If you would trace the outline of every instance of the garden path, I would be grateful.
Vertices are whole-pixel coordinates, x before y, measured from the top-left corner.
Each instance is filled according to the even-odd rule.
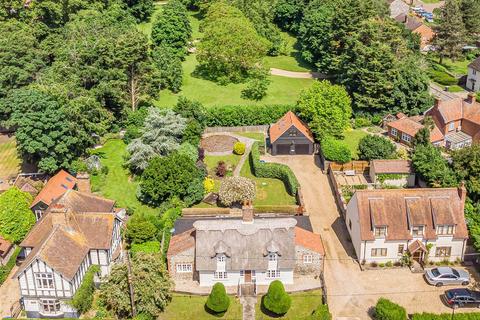
[[[241,297],[240,300],[242,307],[243,320],[254,320],[255,318],[255,305],[257,301],[257,299],[254,295],[253,297],[248,296],[246,297]]]
[[[286,77],[290,78],[311,79],[326,79],[327,77],[326,75],[318,72],[297,72],[291,71],[275,68],[270,68],[270,74],[272,75]]]
[[[20,297],[20,291],[18,282],[17,278],[11,277],[14,275],[18,268],[16,265],[11,271],[7,278],[0,288],[0,319],[11,317],[11,309],[12,305],[19,301]]]

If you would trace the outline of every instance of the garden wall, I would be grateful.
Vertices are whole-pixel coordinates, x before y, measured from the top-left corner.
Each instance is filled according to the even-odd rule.
[[[347,206],[342,196],[340,189],[336,180],[335,177],[333,170],[329,168],[328,167],[327,172],[329,179],[330,185],[333,191],[335,197],[335,201],[339,209],[344,219],[346,215]]]
[[[209,127],[205,128],[204,133],[210,133],[229,132],[233,132],[231,133],[238,132],[264,132],[266,133],[269,127],[269,125],[259,125],[257,126],[245,126],[225,127],[222,126],[218,127]]]
[[[186,217],[197,216],[220,216],[241,217],[242,213],[241,209],[220,208],[216,207],[210,208],[186,208],[182,209],[182,216]],[[303,214],[302,207],[295,205],[264,205],[260,206],[254,206],[254,213],[259,215],[266,214],[295,215]]]

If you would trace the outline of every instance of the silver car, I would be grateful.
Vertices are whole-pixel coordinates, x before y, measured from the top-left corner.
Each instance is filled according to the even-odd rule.
[[[439,287],[445,285],[457,285],[459,284],[464,285],[468,285],[470,282],[470,275],[466,272],[462,270],[459,270],[448,267],[436,267],[438,268],[429,269],[425,271],[425,278],[428,283],[435,286]]]

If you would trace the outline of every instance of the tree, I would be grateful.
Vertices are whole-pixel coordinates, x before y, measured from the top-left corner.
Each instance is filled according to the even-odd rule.
[[[135,244],[143,243],[151,240],[155,240],[156,236],[158,232],[154,224],[153,224],[142,216],[135,215],[128,221],[125,235],[127,239],[128,239],[130,243]]]
[[[430,138],[432,128],[433,130],[434,124],[433,120],[431,116],[426,116],[424,119],[423,123],[423,127],[416,133],[413,140],[413,144],[415,147],[419,145],[427,146],[431,143]]]
[[[296,33],[298,32],[298,29],[302,20],[304,12],[303,11],[307,5],[308,1],[304,0],[280,0],[276,2],[274,15],[274,20],[282,29]]]
[[[154,11],[154,1],[152,0],[125,0],[126,3],[130,14],[136,18],[137,22],[144,22],[149,20],[151,16]]]
[[[399,305],[392,302],[384,298],[380,298],[377,303],[375,307],[375,319],[382,320],[403,320],[407,319],[407,314],[405,309]]]
[[[139,314],[144,314],[153,319],[157,318],[166,307],[171,300],[171,293],[172,283],[169,277],[165,264],[161,255],[138,252],[132,258],[132,283],[135,294],[135,302],[136,309]],[[123,264],[115,264],[106,282],[101,285],[99,297],[103,304],[109,309],[113,311],[115,315],[121,319],[132,319],[130,301],[127,265]]]
[[[412,163],[416,173],[431,187],[452,187],[457,185],[456,177],[448,164],[447,160],[443,158],[439,149],[430,144],[428,145],[419,145],[415,147],[412,157]]]
[[[37,72],[44,66],[43,58],[45,54],[40,48],[38,41],[33,34],[33,30],[26,24],[13,20],[0,22],[0,34],[3,34],[0,38],[0,98],[7,95],[10,90],[22,87],[30,83],[35,80]]]
[[[465,37],[466,33],[465,26],[462,20],[462,13],[459,0],[446,0],[444,5],[441,7],[440,12],[439,23],[434,27],[435,35],[433,42],[440,58],[440,65],[443,61],[443,58],[447,57],[453,60],[457,59],[461,54],[463,45],[465,44]]]
[[[456,150],[452,152],[452,166],[455,173],[459,181],[464,181],[470,197],[473,201],[480,201],[480,144],[473,144],[472,146],[466,147]]]
[[[190,205],[202,199],[204,194],[203,183],[204,175],[203,171],[196,167],[195,162],[186,155],[175,153],[162,157],[156,157],[151,160],[141,176],[140,187],[140,197],[142,201],[152,204],[157,205],[173,197],[177,197]]]
[[[208,297],[206,303],[206,307],[214,313],[218,315],[223,315],[227,311],[230,304],[230,299],[227,294],[225,289],[224,284],[216,282],[212,288],[211,292]]]
[[[246,87],[242,90],[241,95],[242,98],[252,100],[259,101],[263,99],[267,94],[268,87],[271,81],[268,77],[268,71],[258,70],[252,73],[254,74],[248,82]]]
[[[320,140],[326,136],[343,137],[344,130],[348,128],[352,112],[351,107],[351,100],[344,88],[338,85],[333,85],[327,81],[322,81],[313,83],[311,88],[302,91],[297,102],[297,106],[301,116],[309,125],[312,130]]]
[[[197,59],[199,63],[197,71],[203,76],[215,81],[219,81],[223,83],[232,82],[238,82],[247,77],[252,69],[256,68],[262,57],[266,54],[269,44],[267,40],[258,35],[252,23],[243,15],[241,11],[223,2],[216,2],[210,6],[205,19],[201,25],[204,31],[204,36],[198,47]]]
[[[367,135],[361,139],[358,146],[359,154],[359,158],[362,160],[366,160],[368,161],[376,159],[391,159],[395,154],[396,148],[394,144],[388,139],[382,136],[372,135]]]
[[[276,281],[271,282],[268,289],[267,294],[263,296],[262,302],[264,307],[268,310],[278,315],[282,315],[286,313],[290,309],[291,305],[291,297],[286,293],[282,282],[278,280],[274,280]]]
[[[227,206],[230,206],[235,203],[240,203],[252,201],[255,197],[255,183],[251,180],[247,178],[243,177],[227,177],[222,181],[219,192],[219,198],[222,203]]]
[[[174,48],[170,47],[165,44],[161,44],[154,48],[152,54],[152,58],[154,65],[156,69],[156,77],[158,77],[159,84],[161,89],[168,89],[175,93],[179,92],[182,85],[183,77],[183,71],[181,63],[181,60],[178,56]]]
[[[0,195],[0,235],[4,238],[15,243],[20,243],[31,228],[35,223],[35,217],[30,209],[30,205],[33,200],[32,196],[25,192],[20,191],[17,187],[12,187]]]
[[[461,8],[462,18],[467,34],[467,36],[473,40],[475,40],[475,36],[478,36],[480,33],[480,24],[477,22],[480,21],[480,2],[477,0],[461,0]]]
[[[188,99],[182,96],[180,96],[176,105],[174,106],[173,111],[187,119],[192,119],[197,120],[202,127],[206,126],[207,114],[207,110],[200,102]]]
[[[153,24],[151,37],[155,46],[163,46],[172,48],[179,57],[183,57],[186,53],[186,48],[188,43],[191,38],[192,31],[188,17],[187,11],[185,6],[180,0],[173,0],[162,6],[163,10],[156,18]]]
[[[126,148],[130,155],[127,163],[133,171],[142,171],[147,167],[149,160],[156,156],[165,156],[178,149],[182,138],[182,135],[186,125],[186,120],[170,110],[162,111],[152,107],[148,110],[148,115],[145,120],[143,132],[141,137],[133,140]]]
[[[325,136],[321,141],[321,149],[323,156],[328,160],[343,163],[351,162],[352,158],[351,152],[349,148],[343,140],[338,140],[330,136]]]

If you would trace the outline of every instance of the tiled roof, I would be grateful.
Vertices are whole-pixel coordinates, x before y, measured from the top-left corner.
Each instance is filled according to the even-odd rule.
[[[293,126],[297,128],[304,136],[312,142],[314,142],[313,135],[307,125],[300,120],[292,111],[288,111],[281,119],[274,124],[271,125],[269,130],[270,140],[271,143],[275,142],[278,138],[284,134],[287,130]]]
[[[405,27],[411,31],[413,31],[423,25],[423,22],[419,19],[415,17],[411,16],[410,16],[407,14],[403,13],[393,18],[397,21],[405,25]]]
[[[436,239],[435,225],[446,224],[455,225],[455,231],[454,238],[461,239],[469,238],[463,211],[466,191],[462,188],[444,188],[432,189],[428,188],[414,189],[391,189],[359,190],[355,192],[354,197],[356,198],[359,217],[361,240],[375,240],[373,230],[375,226],[387,226],[387,233],[386,240],[407,240],[412,239],[411,230],[412,225],[425,225],[425,239]]]
[[[59,205],[72,210],[78,213],[85,212],[112,212],[114,208],[115,202],[114,200],[106,199],[95,195],[74,190],[67,190],[62,196],[51,203],[52,206]]]
[[[474,69],[478,71],[480,71],[480,57],[478,57],[468,65],[468,67]]]
[[[325,255],[325,251],[323,245],[322,240],[320,235],[303,229],[298,227],[295,227],[295,244],[324,255]]]
[[[169,257],[175,255],[176,255],[188,249],[195,247],[195,229],[193,228],[173,236],[170,240],[169,247],[167,252],[167,256]]]
[[[407,134],[413,137],[423,126],[422,124],[413,120],[409,118],[403,118],[401,119],[389,122],[388,125],[389,126]]]
[[[399,159],[385,160],[372,160],[370,164],[373,167],[375,174],[405,174],[412,173],[413,171],[410,160],[403,160]]]
[[[46,205],[50,205],[53,201],[63,195],[68,189],[73,189],[76,183],[76,178],[71,175],[67,172],[61,169],[57,174],[50,178],[43,188],[34,200],[31,206],[32,207],[41,202],[45,203]]]
[[[421,241],[417,239],[418,240],[413,241],[408,247],[408,251],[412,254],[420,250],[424,252],[428,251],[427,250],[425,246]]]

